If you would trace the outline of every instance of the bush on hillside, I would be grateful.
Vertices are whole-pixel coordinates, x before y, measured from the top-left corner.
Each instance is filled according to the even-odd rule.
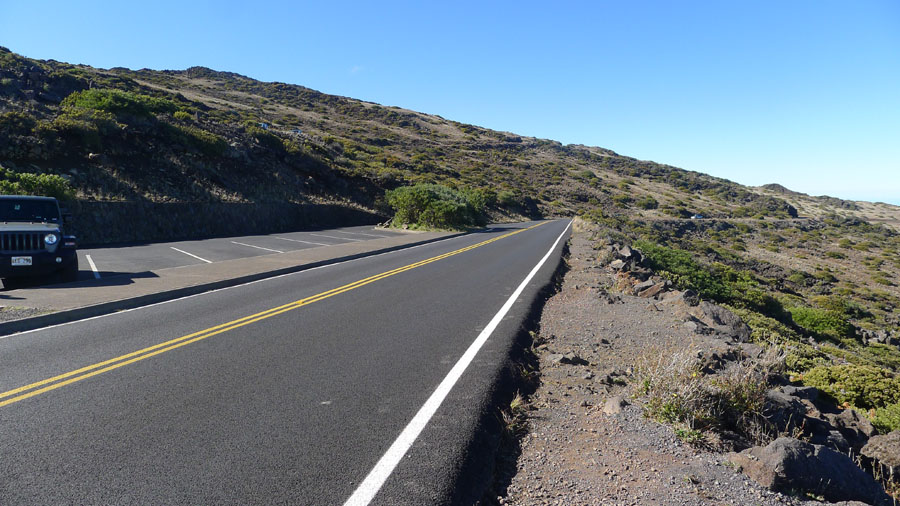
[[[794,322],[801,327],[817,337],[838,341],[844,339],[853,337],[853,327],[844,314],[833,310],[815,308],[799,307],[788,308]]]
[[[450,229],[457,229],[485,224],[486,218],[484,211],[485,196],[480,192],[469,190],[458,191],[442,185],[432,184],[419,184],[412,186],[404,186],[386,193],[386,201],[395,211],[393,222],[394,226],[412,225],[429,228]]]
[[[750,271],[737,270],[730,266],[718,262],[710,264],[697,260],[692,253],[680,249],[670,248],[645,240],[638,240],[633,243],[644,255],[652,268],[661,275],[671,280],[680,289],[694,289],[703,296],[718,302],[732,305],[738,308],[745,308],[778,320],[785,320],[784,310],[780,302],[760,288],[760,284]]]
[[[0,167],[0,194],[25,195],[37,195],[54,197],[60,200],[67,200],[74,197],[74,191],[66,180],[59,175],[26,173],[20,173]]]
[[[514,207],[518,205],[519,201],[517,198],[515,193],[509,190],[502,190],[497,193],[497,202],[502,206],[508,208]]]
[[[887,407],[876,409],[871,423],[882,433],[888,433],[896,430],[900,430],[900,402],[885,406]]]
[[[637,200],[635,203],[636,206],[642,209],[650,210],[651,209],[656,209],[660,206],[657,200],[651,196],[648,195]]]
[[[178,109],[178,105],[170,100],[114,89],[88,89],[71,94],[62,101],[63,110],[84,109],[103,111],[119,116],[123,115],[146,118],[158,113],[173,113]]]
[[[846,402],[854,406],[866,409],[883,407],[900,402],[900,378],[884,369],[869,366],[852,365],[816,366],[803,375],[803,384],[815,387],[831,397],[839,403]]]

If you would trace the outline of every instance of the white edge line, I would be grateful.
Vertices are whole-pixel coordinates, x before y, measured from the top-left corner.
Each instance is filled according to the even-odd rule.
[[[284,253],[284,251],[277,250],[258,246],[244,243],[236,241],[230,241],[231,243],[249,247],[267,251],[269,251],[277,253]]]
[[[493,332],[512,307],[527,285],[551,255],[571,224],[571,220],[546,254],[531,271],[475,340],[469,347],[409,423],[348,500],[344,504],[344,506],[366,506],[371,502],[409,449],[421,433],[454,386]]]
[[[101,276],[95,264],[90,255],[85,255],[85,257],[89,264],[93,273],[95,279],[99,279],[102,277]]]
[[[322,243],[307,241],[300,240],[288,238],[274,236],[275,239],[294,242],[314,245],[323,246],[331,246],[330,244]]]
[[[212,261],[205,259],[193,254],[174,247],[170,247],[171,249],[189,256],[207,263],[213,263]]]
[[[400,250],[389,251],[306,269],[299,271],[265,278],[235,285],[212,290],[146,305],[72,321],[0,336],[0,340],[76,324],[83,322],[105,318],[181,301],[188,299],[207,295],[222,291],[235,289],[254,284],[267,282],[290,276],[301,275],[312,271],[364,260],[433,245],[443,242],[467,237],[469,233],[459,236],[450,237],[422,244],[407,247]]]

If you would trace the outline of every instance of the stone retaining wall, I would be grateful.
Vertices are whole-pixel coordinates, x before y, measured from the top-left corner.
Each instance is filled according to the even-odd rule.
[[[354,208],[331,204],[260,203],[252,204],[204,202],[182,203],[122,202],[71,201],[61,204],[73,214],[71,230],[78,238],[79,246],[92,246],[120,243],[138,243],[292,231],[314,228],[374,224],[388,218]]]

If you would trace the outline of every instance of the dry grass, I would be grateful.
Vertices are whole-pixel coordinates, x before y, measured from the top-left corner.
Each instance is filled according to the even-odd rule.
[[[766,444],[779,435],[763,414],[765,395],[772,377],[784,371],[784,354],[773,346],[762,358],[742,360],[715,374],[705,374],[702,370],[697,348],[690,345],[680,349],[665,349],[649,350],[642,362],[637,365],[638,390],[636,395],[645,399],[645,415],[660,422],[673,425],[678,435],[687,442],[701,446],[722,447],[720,435],[724,431],[737,433],[751,444]]]

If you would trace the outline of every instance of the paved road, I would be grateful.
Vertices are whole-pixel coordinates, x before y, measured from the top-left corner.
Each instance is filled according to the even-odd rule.
[[[136,273],[159,269],[222,261],[296,250],[330,246],[398,235],[403,232],[377,229],[370,226],[360,226],[325,230],[210,239],[87,249],[79,249],[79,279],[88,279],[96,276],[107,277],[119,274]]]
[[[335,504],[428,504],[471,501],[478,488],[458,478],[467,472],[465,449],[475,441],[473,434],[530,301],[558,263],[567,220],[505,226],[400,251],[306,271],[86,321],[0,338],[0,504],[247,504],[252,503]]]

